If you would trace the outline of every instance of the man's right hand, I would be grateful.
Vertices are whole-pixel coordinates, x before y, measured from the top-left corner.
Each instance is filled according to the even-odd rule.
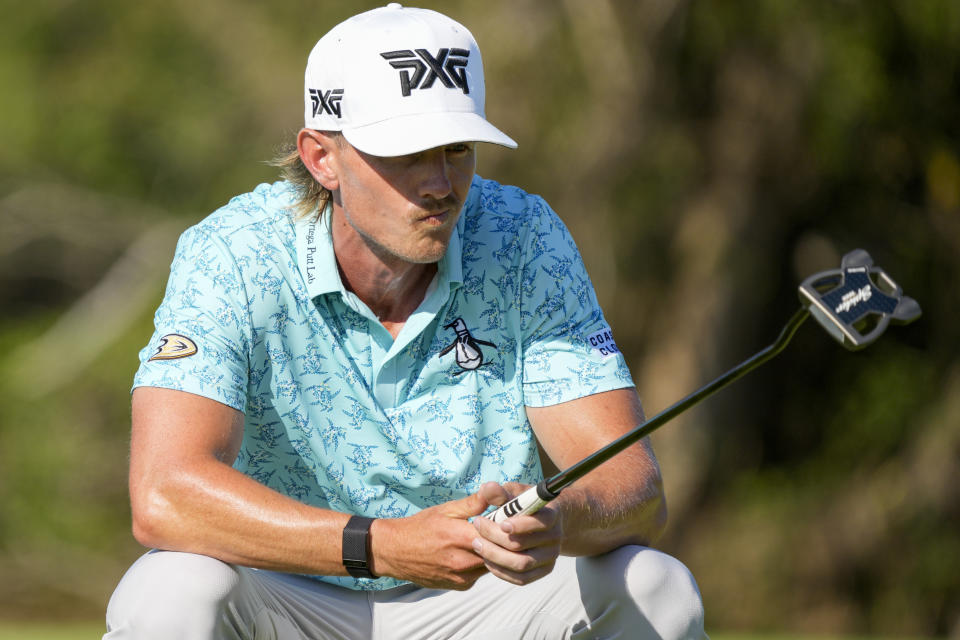
[[[431,588],[459,590],[468,590],[478,578],[487,572],[484,562],[473,549],[473,542],[477,535],[476,527],[467,519],[482,514],[490,504],[478,492],[467,497],[425,509],[412,516],[396,519],[377,519],[370,529],[371,571],[377,576],[389,576]]]

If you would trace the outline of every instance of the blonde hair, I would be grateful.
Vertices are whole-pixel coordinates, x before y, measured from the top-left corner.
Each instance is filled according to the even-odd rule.
[[[290,183],[298,196],[293,208],[296,219],[304,218],[314,214],[319,218],[332,196],[331,192],[318,182],[303,163],[300,157],[296,141],[281,145],[274,158],[266,163],[280,169],[280,178]],[[342,144],[340,132],[324,132],[336,139],[338,146]]]

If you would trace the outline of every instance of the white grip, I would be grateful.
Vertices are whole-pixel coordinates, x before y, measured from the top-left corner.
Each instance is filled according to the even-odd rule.
[[[521,494],[500,507],[497,510],[482,516],[495,522],[500,522],[514,515],[524,515],[531,514],[536,512],[548,502],[540,497],[536,485],[525,491]]]

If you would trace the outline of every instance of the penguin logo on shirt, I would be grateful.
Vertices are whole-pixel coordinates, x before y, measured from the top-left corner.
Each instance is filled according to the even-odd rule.
[[[149,361],[177,359],[195,355],[198,351],[196,344],[188,337],[178,334],[169,334],[161,337],[159,347]]]
[[[446,347],[439,353],[440,358],[455,349],[455,362],[463,370],[453,375],[458,375],[473,370],[490,363],[484,361],[481,345],[497,348],[495,344],[475,338],[471,335],[462,318],[457,318],[452,323],[445,325],[445,329],[453,329],[456,333],[456,338],[453,343]]]

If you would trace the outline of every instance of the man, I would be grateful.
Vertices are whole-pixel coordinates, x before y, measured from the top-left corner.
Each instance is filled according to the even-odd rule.
[[[543,478],[537,445],[558,468],[568,466],[643,421],[641,409],[624,361],[615,348],[595,348],[590,337],[610,334],[579,256],[562,223],[540,198],[475,176],[476,143],[516,144],[484,118],[484,77],[478,47],[465,27],[436,12],[391,5],[352,17],[319,40],[308,61],[305,83],[305,122],[283,180],[235,199],[181,237],[166,294],[134,384],[130,487],[135,535],[150,551],[127,572],[108,606],[108,638],[427,638],[702,637],[702,607],[695,583],[683,564],[645,546],[662,531],[665,509],[657,464],[648,443],[640,443],[578,482],[545,509],[497,523],[478,516]]]

